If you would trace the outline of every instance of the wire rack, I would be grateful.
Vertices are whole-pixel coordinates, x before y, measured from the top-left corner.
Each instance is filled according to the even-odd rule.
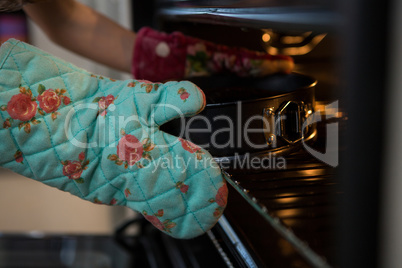
[[[228,205],[225,215],[246,243],[258,256],[263,264],[286,267],[329,267],[333,265],[336,242],[335,236],[337,225],[336,218],[340,195],[342,195],[337,178],[337,169],[330,166],[316,159],[306,151],[302,149],[284,157],[287,166],[281,169],[237,170],[226,170],[231,175],[228,181],[231,186]],[[317,148],[322,148],[325,144],[320,135],[313,145]]]

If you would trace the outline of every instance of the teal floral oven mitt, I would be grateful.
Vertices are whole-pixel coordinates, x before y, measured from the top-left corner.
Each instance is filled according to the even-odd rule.
[[[201,111],[205,105],[204,93],[189,81],[160,83],[136,80],[118,81],[91,74],[25,43],[11,39],[0,47],[0,138],[1,166],[94,203],[125,206],[141,213],[158,229],[177,238],[192,238],[209,230],[218,220],[226,206],[228,190],[221,171],[209,153],[189,141],[170,135],[159,130],[159,126],[172,119],[182,115],[191,116]]]

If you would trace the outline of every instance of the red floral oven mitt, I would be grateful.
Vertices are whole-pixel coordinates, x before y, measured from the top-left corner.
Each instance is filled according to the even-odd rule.
[[[247,50],[248,49],[230,47],[187,36],[179,32],[174,32],[170,34],[159,32],[148,27],[144,27],[138,32],[135,43],[132,64],[132,74],[138,79],[148,79],[154,81],[164,81],[170,79],[180,79],[198,76],[207,76],[218,73],[227,72],[242,76],[260,77],[270,75],[276,73],[290,73],[294,67],[294,63],[291,57],[283,55],[271,55],[266,53]]]
[[[205,107],[205,95],[196,85],[186,81],[181,82],[155,83],[136,80],[118,81],[93,75],[27,44],[14,40],[9,40],[0,47],[0,114],[1,166],[92,202],[101,204],[126,206],[143,214],[155,227],[177,238],[192,238],[210,229],[218,220],[226,205],[228,191],[221,171],[208,152],[190,142],[160,131],[159,126],[174,118],[194,115]]]

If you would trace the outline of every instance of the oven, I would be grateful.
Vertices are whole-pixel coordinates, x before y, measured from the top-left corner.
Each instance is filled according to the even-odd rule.
[[[152,18],[153,26],[168,32],[177,30],[196,37],[231,46],[239,46],[276,54],[281,53],[292,56],[296,62],[295,72],[316,78],[314,106],[316,133],[313,139],[289,145],[292,150],[285,152],[264,151],[260,157],[264,158],[272,153],[275,159],[282,157],[286,160],[286,168],[282,169],[271,165],[265,168],[224,168],[230,176],[228,182],[230,186],[228,207],[218,224],[208,235],[228,267],[382,267],[397,257],[398,229],[389,229],[384,217],[398,218],[398,209],[389,209],[387,214],[382,213],[386,200],[396,202],[383,191],[385,186],[392,188],[389,174],[386,160],[393,157],[390,148],[399,143],[398,139],[390,141],[386,138],[393,130],[393,122],[387,119],[390,112],[389,104],[395,94],[388,79],[392,78],[390,72],[395,59],[389,49],[395,34],[385,29],[394,29],[392,11],[396,4],[392,1],[387,1],[382,4],[377,1],[258,1],[160,0],[153,3],[156,12]],[[245,99],[251,89],[246,88],[243,93]],[[393,244],[382,235],[388,232],[388,239],[393,238]],[[398,203],[389,203],[395,208]],[[396,254],[387,254],[387,249]]]

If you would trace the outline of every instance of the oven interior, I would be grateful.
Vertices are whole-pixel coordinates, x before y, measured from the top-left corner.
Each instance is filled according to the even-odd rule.
[[[230,197],[223,219],[209,234],[229,267],[373,267],[378,260],[378,248],[376,244],[378,232],[378,221],[372,217],[378,213],[380,174],[381,156],[383,143],[377,138],[384,135],[381,120],[375,122],[367,118],[379,119],[384,112],[385,93],[384,84],[387,63],[384,56],[374,52],[386,46],[386,32],[380,32],[381,39],[372,40],[370,33],[379,26],[386,27],[388,6],[380,6],[374,1],[369,3],[379,8],[374,11],[358,1],[306,1],[302,3],[293,1],[166,1],[154,2],[157,12],[152,22],[155,27],[168,32],[177,31],[206,40],[230,46],[238,46],[274,54],[284,54],[292,56],[296,64],[294,71],[314,77],[318,82],[315,89],[315,111],[321,111],[315,138],[286,155],[286,169],[226,169],[230,177]],[[375,145],[371,144],[371,150],[364,150],[368,141],[377,136]],[[375,112],[368,108],[373,101],[377,102]],[[313,154],[306,147],[312,148],[317,154]],[[358,187],[359,183],[365,183],[365,188]],[[370,133],[362,132],[370,126]]]
[[[228,169],[230,189],[228,205],[223,218],[209,234],[223,257],[228,267],[330,267],[338,264],[336,258],[336,235],[337,227],[336,219],[339,198],[342,194],[337,177],[338,169],[322,162],[311,155],[301,146],[297,146],[291,154],[286,155],[286,169],[277,169],[273,166],[259,169]],[[330,29],[323,31],[322,27],[302,27],[277,24],[275,29],[269,28],[270,23],[266,22],[265,27],[257,27],[246,21],[238,20],[235,16],[222,22],[217,19],[199,16],[193,14],[174,16],[170,12],[180,12],[182,5],[166,4],[158,12],[158,28],[167,32],[178,31],[202,39],[230,46],[239,46],[254,50],[291,55],[296,63],[295,72],[311,76],[318,80],[315,91],[316,109],[322,111],[322,120],[318,125],[317,137],[308,143],[317,151],[337,154],[340,148],[326,148],[326,124],[335,124],[341,128],[339,132],[342,136],[347,118],[346,113],[341,108],[327,119],[324,114],[326,106],[340,99],[340,93],[337,89],[339,78],[336,61],[338,54],[336,33]],[[226,93],[221,99],[229,101],[237,94],[244,99],[249,98],[252,90],[242,88],[243,92]],[[231,10],[225,6],[221,13]],[[205,86],[208,90],[208,81]]]

